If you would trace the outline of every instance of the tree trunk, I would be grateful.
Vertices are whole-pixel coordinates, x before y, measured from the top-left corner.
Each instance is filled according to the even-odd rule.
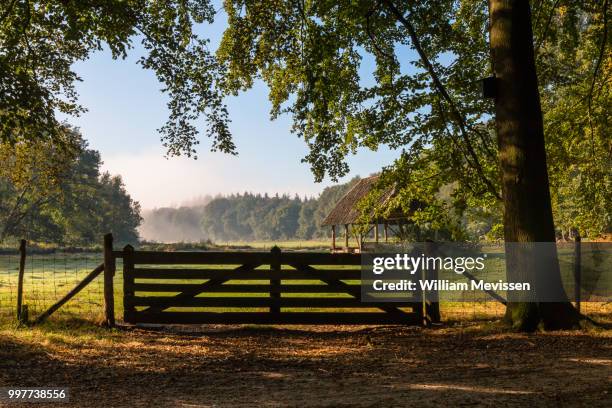
[[[547,171],[542,115],[535,66],[530,6],[528,0],[490,0],[490,42],[493,70],[496,77],[497,91],[495,101],[496,119],[504,208],[504,235],[506,243],[555,242],[555,236]],[[533,303],[521,301],[509,303],[506,317],[517,330],[535,330],[540,324],[546,329],[555,329],[571,327],[577,324],[579,315],[568,300],[552,303],[543,302]],[[529,250],[508,251],[506,262],[508,281],[534,281],[542,267],[542,256],[530,256]],[[545,258],[549,263],[546,267],[557,271],[553,278],[541,283],[563,291],[555,245],[546,246],[549,252]]]

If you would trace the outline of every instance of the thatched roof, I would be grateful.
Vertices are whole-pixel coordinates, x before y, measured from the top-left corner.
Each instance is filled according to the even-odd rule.
[[[333,225],[339,225],[356,223],[360,215],[358,207],[359,202],[369,193],[378,180],[378,176],[371,176],[362,179],[350,190],[341,198],[335,207],[322,222],[322,226]],[[380,205],[384,205],[387,201],[395,195],[395,189],[391,188],[383,194],[380,199]],[[402,219],[407,217],[399,211],[380,221],[386,221]]]

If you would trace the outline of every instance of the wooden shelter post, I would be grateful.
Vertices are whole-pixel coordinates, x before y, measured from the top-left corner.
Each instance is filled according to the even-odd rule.
[[[376,221],[374,229],[375,235],[375,243],[378,244],[379,242],[379,228],[378,221]]]
[[[335,251],[336,249],[336,226],[334,225],[331,226],[332,234],[332,250]]]
[[[386,244],[388,241],[388,225],[386,221],[384,224],[384,240]]]
[[[349,249],[349,228],[348,224],[346,224],[344,225],[345,235],[345,247],[348,253]]]

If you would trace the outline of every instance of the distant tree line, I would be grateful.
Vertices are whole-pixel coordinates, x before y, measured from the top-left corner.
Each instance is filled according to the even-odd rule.
[[[180,241],[196,241],[210,239],[214,241],[310,239],[328,236],[330,230],[321,227],[321,223],[337,202],[360,178],[356,177],[349,182],[325,188],[317,198],[302,198],[297,196],[244,193],[213,197],[204,205],[189,207],[185,206],[177,208],[161,208],[145,212],[141,233],[144,239],[167,242]]]
[[[102,235],[107,232],[112,232],[117,242],[133,242],[138,239],[137,228],[141,221],[139,204],[133,200],[127,192],[120,176],[113,176],[100,170],[102,162],[99,152],[89,148],[79,133],[65,128],[64,135],[67,147],[61,148],[50,142],[21,142],[13,146],[5,143],[0,145],[0,242],[13,238],[25,238],[32,241],[68,245],[87,245],[100,243]]]

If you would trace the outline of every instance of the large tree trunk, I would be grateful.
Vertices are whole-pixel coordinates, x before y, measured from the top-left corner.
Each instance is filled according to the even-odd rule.
[[[504,235],[506,243],[543,242],[555,243],[555,237],[547,170],[542,116],[534,57],[530,6],[528,0],[490,0],[490,41],[493,66],[497,88],[495,103],[504,208]],[[521,330],[533,330],[540,325],[547,329],[567,328],[577,325],[579,315],[563,294],[561,301],[552,303],[546,302],[510,302],[506,316],[515,328]],[[512,281],[528,280],[533,282],[542,267],[542,258],[550,262],[546,267],[557,272],[547,275],[547,281],[539,283],[563,291],[555,245],[546,245],[549,252],[546,257],[535,256],[527,250],[508,251],[506,263],[508,279]]]

